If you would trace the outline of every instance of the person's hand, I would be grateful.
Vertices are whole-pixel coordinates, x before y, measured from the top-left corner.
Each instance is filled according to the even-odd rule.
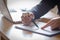
[[[33,13],[23,13],[21,17],[22,21],[23,24],[26,25],[30,25],[32,20],[34,16]]]
[[[47,28],[45,27],[51,26],[51,28],[52,30],[58,28],[60,28],[60,17],[56,17],[56,18],[51,19],[46,25],[41,28],[42,29]]]

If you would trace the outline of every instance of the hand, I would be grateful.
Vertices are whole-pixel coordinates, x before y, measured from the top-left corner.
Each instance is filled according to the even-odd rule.
[[[51,28],[52,30],[58,28],[60,28],[60,17],[56,17],[56,18],[51,19],[46,25],[41,28],[42,29],[47,28],[45,27],[51,26]]]
[[[26,25],[30,25],[31,24],[31,20],[32,20],[34,16],[33,13],[23,13],[21,17],[22,21],[23,24]]]

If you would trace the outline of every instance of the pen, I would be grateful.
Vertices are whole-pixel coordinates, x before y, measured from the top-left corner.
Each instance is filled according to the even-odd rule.
[[[38,28],[40,27],[36,24],[34,20],[32,20],[32,21],[37,28]]]
[[[32,19],[32,21],[36,27],[39,29],[39,26],[35,23],[34,19]],[[27,14],[28,13],[28,15],[29,15],[29,11],[28,10],[25,10]],[[30,17],[30,16],[29,16]]]

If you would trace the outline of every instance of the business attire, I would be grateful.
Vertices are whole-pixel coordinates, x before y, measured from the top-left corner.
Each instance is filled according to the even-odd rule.
[[[42,0],[40,3],[31,9],[31,12],[34,13],[35,17],[35,19],[38,19],[45,14],[51,9],[55,7],[53,6],[56,6],[57,4],[58,8],[58,13],[60,16],[60,0]]]

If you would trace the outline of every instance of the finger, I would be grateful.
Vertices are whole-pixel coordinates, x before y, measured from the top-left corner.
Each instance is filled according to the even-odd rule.
[[[47,27],[50,25],[52,26],[56,25],[57,26],[56,24],[53,23],[59,22],[60,20],[58,19],[58,20],[54,19],[48,22],[45,26],[40,29],[43,29]],[[58,24],[59,24],[59,23]],[[54,25],[53,24],[54,24]]]
[[[32,14],[30,14],[30,18],[33,19],[34,19],[34,15]]]
[[[43,29],[49,26],[51,26],[52,29],[56,28],[58,25],[58,21],[51,21],[43,27],[41,28]]]
[[[24,13],[23,12],[22,17],[28,16],[29,13]]]
[[[46,25],[41,28],[42,29],[43,29],[54,23],[54,21],[52,20],[50,21],[46,24]]]
[[[25,18],[29,16],[27,13],[25,15],[24,13],[21,17],[21,18]]]
[[[58,22],[55,22],[52,26],[51,24],[51,28],[52,30],[56,28],[59,28],[59,26]]]
[[[31,22],[31,18],[27,16],[26,15],[23,19],[22,17],[22,21],[27,22]]]

